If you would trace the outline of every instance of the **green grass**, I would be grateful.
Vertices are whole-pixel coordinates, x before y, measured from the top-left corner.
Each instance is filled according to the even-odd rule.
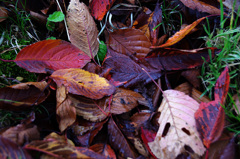
[[[213,93],[215,84],[219,76],[225,67],[228,66],[230,75],[230,87],[228,95],[224,109],[230,123],[228,129],[236,133],[240,133],[240,118],[239,111],[234,100],[233,101],[233,96],[238,93],[238,91],[240,88],[240,31],[240,27],[236,25],[239,21],[238,16],[234,16],[233,10],[229,17],[224,18],[223,13],[223,7],[221,3],[221,11],[222,13],[220,17],[220,28],[212,31],[210,29],[209,23],[204,27],[206,34],[207,32],[207,37],[205,37],[207,47],[216,47],[222,51],[218,54],[217,54],[215,58],[211,58],[209,63],[205,63],[202,68],[201,74],[201,78],[203,83],[205,87],[205,92],[204,90],[203,95],[208,95],[213,100]],[[240,11],[240,7],[239,7],[237,15]],[[226,21],[229,20],[229,22]]]

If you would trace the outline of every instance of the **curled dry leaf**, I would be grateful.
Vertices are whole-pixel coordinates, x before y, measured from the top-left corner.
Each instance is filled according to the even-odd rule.
[[[91,10],[91,14],[96,20],[100,20],[101,21],[105,15],[109,10],[115,1],[116,0],[90,0],[89,4],[90,2],[89,6]]]
[[[53,71],[61,69],[72,68],[81,68],[87,64],[90,60],[90,59],[86,54],[70,43],[62,40],[43,40],[45,41],[40,41],[36,43],[29,45],[21,50],[17,55],[16,59],[14,60],[17,65],[25,69],[30,72],[41,73],[46,73],[50,71]]]
[[[76,119],[76,108],[70,105],[72,101],[67,97],[67,92],[65,86],[61,85],[63,86],[58,87],[56,93],[57,106],[56,107],[56,113],[59,118],[59,128],[62,133],[66,128],[74,123]]]
[[[160,115],[159,122],[160,126],[155,139],[153,142],[149,143],[149,146],[151,150],[157,158],[175,158],[182,153],[187,152],[186,148],[189,148],[193,151],[189,152],[192,156],[199,156],[204,155],[205,149],[199,136],[195,123],[194,114],[200,105],[195,101],[195,100],[181,92],[174,90],[167,90],[163,92],[165,96],[159,108],[159,112],[161,112],[161,117]]]
[[[68,27],[70,38],[71,43],[78,47],[81,50],[86,53],[89,57],[93,57],[97,54],[99,46],[99,44],[97,40],[98,32],[95,22],[90,13],[87,6],[83,3],[80,3],[79,0],[71,0],[69,5],[68,7],[66,19]]]
[[[50,77],[56,82],[58,86],[64,85],[69,93],[80,95],[93,99],[99,99],[107,95],[108,96],[114,93],[115,89],[115,87],[108,82],[105,78],[99,76],[99,75],[80,69],[76,69],[72,68],[70,69],[66,69],[55,71]]]
[[[163,44],[159,46],[153,46],[150,48],[160,48],[172,46],[174,44],[175,44],[181,40],[188,34],[192,31],[191,30],[195,28],[200,22],[206,18],[207,17],[203,17],[195,21],[191,24],[187,26],[183,29],[182,29],[176,33]]]
[[[78,151],[78,150],[74,145],[71,140],[67,139],[64,135],[62,136],[59,135],[53,132],[53,133],[50,134],[42,140],[39,140],[33,141],[25,146],[24,148],[29,150],[33,150],[45,153],[46,154],[49,156],[57,158],[91,158],[83,152]]]
[[[6,110],[18,111],[21,110],[25,109],[34,105],[37,105],[41,103],[47,98],[49,94],[49,90],[47,89],[45,89],[47,85],[47,83],[45,82],[30,82],[26,83],[23,83],[14,85],[7,87],[1,88],[0,91],[0,108]]]
[[[10,128],[5,131],[1,134],[1,136],[6,138],[18,144],[18,145],[22,145],[27,142],[40,139],[40,134],[38,130],[36,125],[34,125],[28,124],[29,125],[22,124],[17,124],[19,125]]]
[[[217,14],[220,15],[221,13],[221,11],[217,8],[206,3],[199,0],[180,0],[184,5],[192,9],[193,10],[198,10],[200,12],[205,12],[213,15]]]
[[[30,159],[32,158],[28,152],[20,147],[20,146],[10,140],[8,140],[8,139],[1,136],[0,137],[0,158],[3,159],[10,158],[14,159],[15,158]]]
[[[114,50],[120,53],[130,56],[136,56],[137,58],[141,58],[146,56],[149,52],[150,51],[149,47],[151,46],[151,42],[150,41],[147,37],[141,30],[135,29],[120,29],[122,30],[117,30],[113,32],[110,33],[109,38],[109,46]]]

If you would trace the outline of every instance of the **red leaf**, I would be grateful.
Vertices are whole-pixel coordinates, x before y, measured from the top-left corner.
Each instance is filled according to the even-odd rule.
[[[70,68],[81,68],[87,64],[90,60],[90,57],[76,47],[70,43],[65,41],[59,40],[45,40],[33,44],[26,47],[21,50],[14,61],[15,61],[17,65],[25,69],[30,72],[41,73],[46,73],[50,70],[56,70]]]
[[[219,102],[223,105],[225,101],[228,91],[229,88],[230,78],[228,70],[228,69],[227,65],[224,70],[219,77],[216,83],[215,88],[214,96],[216,101],[221,101]]]
[[[218,101],[212,101],[208,103],[201,103],[198,110],[195,113],[195,117],[197,128],[203,140],[204,145],[208,148],[209,148],[211,143],[215,142],[221,135],[224,127],[225,115],[224,110],[220,105]]]
[[[96,20],[100,20],[100,22],[111,7],[115,1],[116,0],[91,0],[89,6],[91,10],[91,14]]]
[[[211,49],[212,51],[212,57],[216,56],[215,55],[214,50],[217,48],[204,48],[189,50],[184,50],[168,48],[160,48],[154,50],[147,55],[146,59],[153,67],[158,68],[161,70],[165,70],[169,71],[186,69],[193,68],[197,67],[202,65],[203,61],[202,57],[203,58],[204,57],[206,61],[209,61],[209,55],[208,50]]]
[[[153,130],[148,130],[143,128],[142,126],[141,128],[141,137],[148,150],[151,154],[153,156],[155,157],[153,158],[156,158],[154,154],[152,152],[148,145],[149,142],[153,142],[155,138],[157,133],[152,131]]]

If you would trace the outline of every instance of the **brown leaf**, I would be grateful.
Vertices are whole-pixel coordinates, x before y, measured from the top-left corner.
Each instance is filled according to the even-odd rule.
[[[61,85],[63,86],[58,87],[56,93],[57,106],[56,107],[56,113],[59,118],[59,128],[62,133],[67,127],[72,125],[75,122],[76,118],[76,108],[70,105],[72,101],[67,97],[67,92],[65,86]]]
[[[56,158],[62,158],[60,159],[67,158],[90,158],[89,154],[86,154],[83,152],[78,151],[78,150],[74,145],[71,140],[67,139],[65,136],[61,136],[53,132],[53,133],[50,134],[42,140],[33,141],[25,146],[24,148],[29,150],[33,150],[37,151],[42,152],[50,156],[52,156]]]
[[[40,134],[38,130],[36,125],[34,125],[28,124],[29,125],[22,124],[17,124],[19,125],[10,128],[3,132],[1,135],[6,138],[18,144],[18,145],[22,145],[26,143],[31,141],[40,139]]]
[[[205,95],[201,97],[202,93],[202,92],[199,91],[190,85],[190,84],[186,82],[176,87],[175,90],[181,91],[182,92],[186,94],[187,95],[188,95],[198,102],[200,104],[202,102],[210,102],[210,99],[206,96]]]
[[[131,115],[130,121],[133,122],[131,123],[135,125],[136,129],[139,129],[142,125],[143,124],[150,118],[151,114],[150,112],[137,112],[139,113],[135,113],[132,117]]]
[[[122,30],[117,30],[109,34],[109,41],[108,43],[111,48],[116,51],[129,56],[136,56],[137,58],[141,58],[146,56],[149,52],[150,51],[149,47],[151,46],[151,42],[150,41],[144,34],[141,30],[135,29],[120,29]]]
[[[206,3],[199,0],[180,0],[184,5],[192,9],[193,10],[198,10],[200,12],[204,12],[215,15],[215,14],[220,15],[221,13],[220,9],[217,8]]]
[[[6,87],[0,89],[0,108],[2,109],[16,111],[22,110],[30,107],[34,105],[37,105],[43,102],[47,98],[49,94],[49,90],[47,89],[44,90],[43,87],[44,89],[47,85],[47,83],[45,82],[32,82],[23,84],[25,83],[17,84],[12,86]]]
[[[77,69],[71,68],[73,69],[66,69],[55,71],[50,77],[56,82],[58,86],[64,85],[69,93],[86,96],[86,97],[94,99],[99,99],[107,95],[110,95],[114,93],[115,89],[115,87],[108,82],[105,78],[101,77],[99,77],[99,75],[91,73],[87,71],[81,69]]]
[[[150,48],[160,48],[167,47],[171,46],[176,43],[183,39],[187,34],[191,32],[191,30],[195,28],[200,22],[206,18],[207,17],[203,17],[195,21],[191,24],[187,26],[183,29],[182,29],[176,33],[166,41],[167,42],[159,46],[153,46]]]
[[[4,7],[0,6],[0,22],[1,22],[7,19],[8,17],[8,10]]]
[[[122,157],[126,158],[128,157],[135,158],[137,157],[137,153],[136,153],[134,148],[129,143],[125,137],[112,118],[110,118],[108,125],[108,135],[110,144],[115,151]]]
[[[16,158],[17,159],[17,158],[30,159],[32,158],[28,152],[20,147],[20,146],[10,140],[7,139],[1,136],[0,137],[0,158],[3,159],[12,158],[12,159]]]
[[[87,6],[83,3],[81,1],[81,3],[77,0],[71,0],[69,5],[68,7],[66,19],[68,26],[68,27],[70,38],[71,43],[78,47],[81,50],[86,53],[89,57],[93,58],[97,53],[98,52],[99,44],[97,40],[98,32],[95,22],[90,13]]]
[[[137,106],[139,105],[138,100],[143,100],[144,102],[145,98],[142,95],[138,93],[131,90],[124,89],[122,88],[118,88],[113,96],[111,104],[111,108],[110,112],[114,114],[121,114],[127,112],[131,110]]]
[[[197,131],[195,122],[194,115],[199,106],[199,105],[195,100],[181,92],[174,90],[167,90],[163,92],[164,94],[164,98],[160,106],[158,111],[161,112],[161,117],[160,115],[159,122],[160,126],[155,139],[153,142],[149,143],[149,146],[156,157],[161,158],[175,158],[182,153],[187,152],[186,147],[191,148],[192,152],[188,152],[193,156],[196,155],[200,156],[204,154],[205,149],[199,136]]]
[[[201,79],[198,77],[202,74],[200,74],[200,69],[193,69],[189,70],[185,70],[181,73],[181,77],[182,76],[188,80],[195,88],[200,88],[201,84]]]
[[[90,60],[90,58],[82,51],[70,43],[62,40],[45,40],[29,45],[21,50],[17,55],[16,59],[14,60],[17,65],[25,69],[30,72],[41,73],[46,73],[53,70],[53,71],[61,69],[72,68],[81,68],[87,64]]]
[[[91,149],[96,152],[100,154],[102,154],[108,158],[115,159],[116,159],[116,157],[115,153],[111,147],[109,146],[111,145],[101,143],[97,143],[97,144],[90,146],[89,149]]]

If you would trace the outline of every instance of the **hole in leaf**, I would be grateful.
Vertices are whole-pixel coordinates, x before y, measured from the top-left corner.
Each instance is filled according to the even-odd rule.
[[[181,130],[189,136],[191,135],[189,131],[185,128],[181,128],[183,129]]]
[[[172,124],[168,123],[165,125],[164,131],[163,129],[162,137],[165,137],[166,136],[171,125]]]
[[[185,150],[190,153],[194,153],[193,149],[189,146],[188,145],[184,145]]]

